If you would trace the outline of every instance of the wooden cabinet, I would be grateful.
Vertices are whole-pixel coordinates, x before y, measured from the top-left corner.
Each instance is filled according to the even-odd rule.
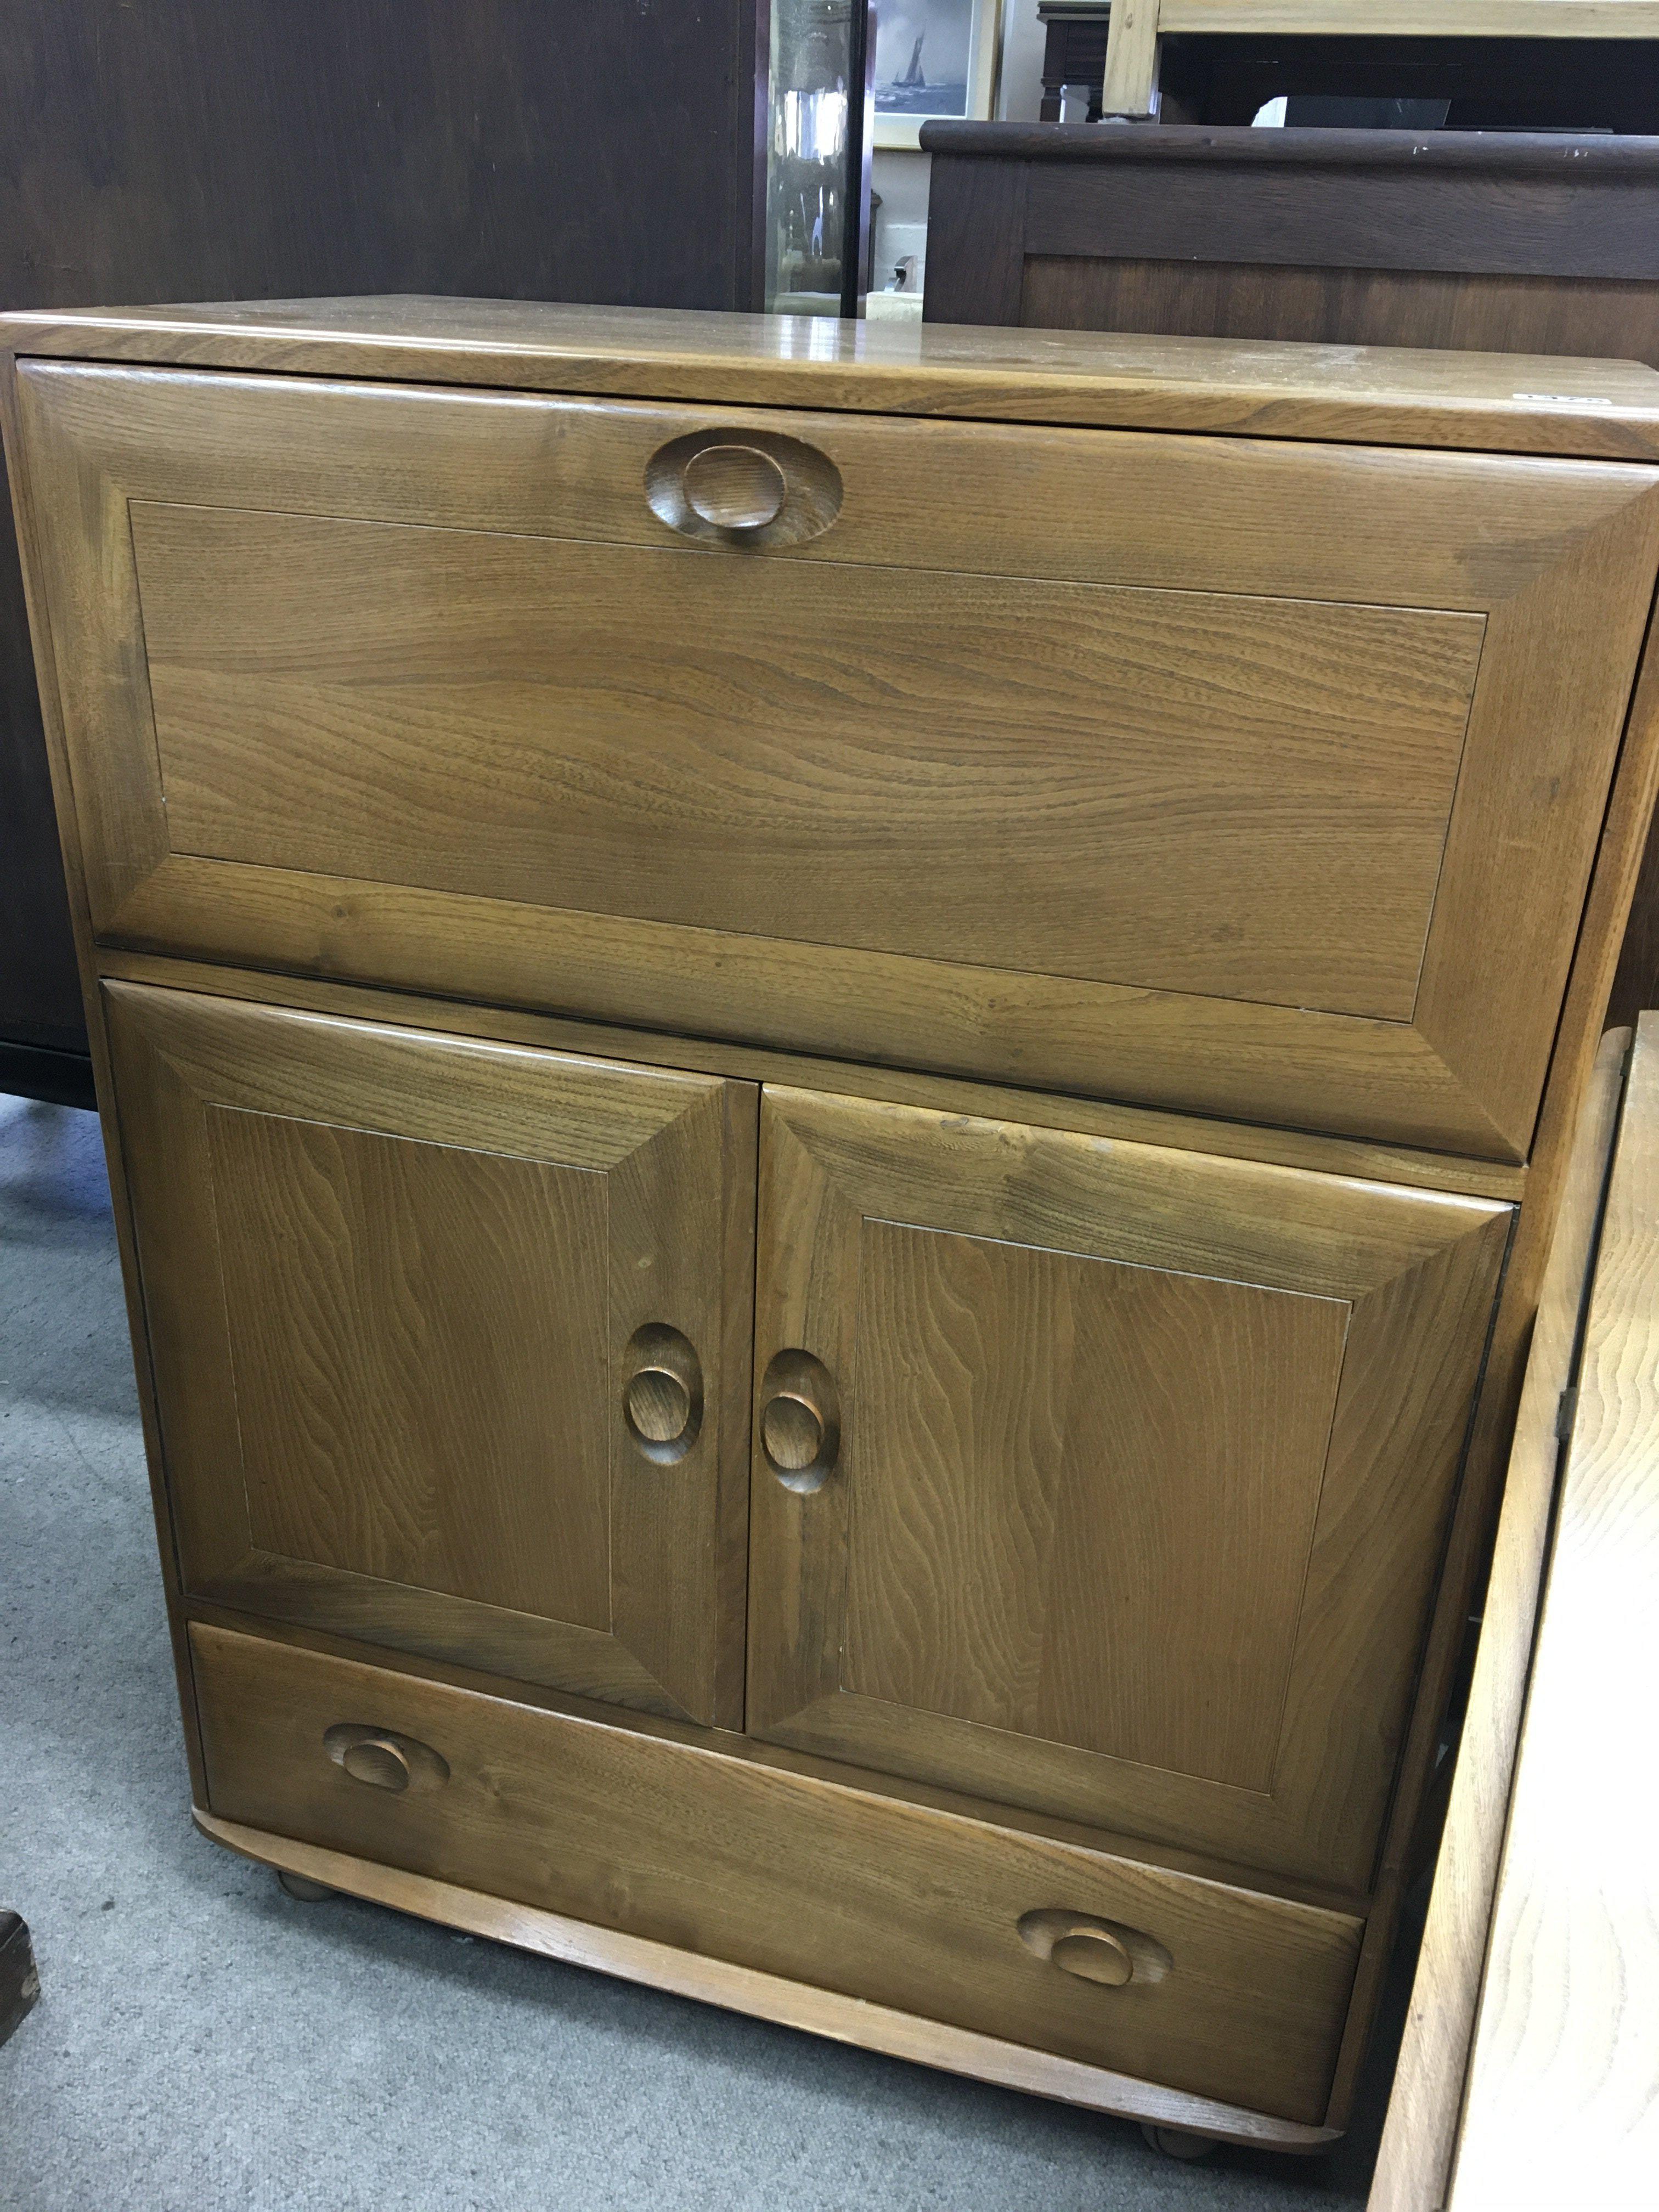
[[[185,1589],[243,1609],[659,1712],[732,1724],[741,1717],[741,1578],[756,1093],[751,1086],[112,983],[106,998],[167,1465]]]
[[[1659,374],[1629,366],[1217,346],[393,301],[15,320],[0,386],[140,1359],[198,1818],[209,1833],[291,1873],[721,2003],[1158,2124],[1307,2150],[1346,2124],[1483,1547],[1568,1146],[1659,773],[1659,695],[1641,659],[1659,564]]]
[[[1094,1825],[1207,1844],[1220,1856],[1362,1887],[1368,1879],[1510,1218],[1507,1206],[908,1108],[769,1090],[763,1103],[749,1729],[765,1738]]]

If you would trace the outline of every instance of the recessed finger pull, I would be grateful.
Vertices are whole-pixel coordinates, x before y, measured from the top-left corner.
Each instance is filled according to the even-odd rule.
[[[801,1494],[809,1494],[822,1486],[835,1467],[840,1447],[840,1407],[834,1379],[820,1360],[803,1350],[789,1349],[774,1355],[763,1378],[759,1418],[760,1444],[771,1471],[785,1486]]]
[[[624,1354],[623,1419],[633,1442],[643,1456],[657,1464],[672,1464],[684,1458],[697,1440],[703,1409],[703,1382],[701,1364],[693,1346],[679,1330],[664,1323],[650,1323],[636,1330]]]
[[[343,1723],[329,1727],[322,1739],[328,1755],[355,1782],[394,1794],[440,1785],[449,1778],[449,1766],[441,1753],[418,1740],[369,1723]]]
[[[1018,1937],[1036,1956],[1069,1977],[1110,1989],[1161,1981],[1172,1971],[1173,1960],[1164,1947],[1142,1931],[1112,1921],[1060,1908],[1045,1908],[1025,1913],[1018,1923]]]
[[[756,447],[733,443],[707,446],[693,455],[685,465],[683,482],[687,501],[692,512],[711,525],[731,530],[757,530],[775,520],[784,506],[788,489],[784,472],[773,458]]]
[[[830,457],[806,441],[757,426],[740,425],[694,432],[669,441],[653,453],[645,469],[645,495],[654,515],[681,536],[710,547],[755,551],[797,544],[823,532],[837,520],[842,504],[842,480]]]

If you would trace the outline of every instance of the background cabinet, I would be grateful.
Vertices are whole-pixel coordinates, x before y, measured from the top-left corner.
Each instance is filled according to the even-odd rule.
[[[670,1715],[739,1722],[744,1469],[752,1220],[754,1087],[115,984],[106,994],[167,1468],[187,1588],[244,1609]]]

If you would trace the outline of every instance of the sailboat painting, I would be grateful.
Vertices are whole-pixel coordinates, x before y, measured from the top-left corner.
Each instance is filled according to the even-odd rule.
[[[915,145],[921,121],[935,118],[986,119],[990,115],[1001,14],[1000,0],[875,0],[874,106],[876,145]]]

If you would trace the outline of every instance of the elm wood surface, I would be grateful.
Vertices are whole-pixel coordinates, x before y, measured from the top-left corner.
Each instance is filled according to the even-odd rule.
[[[939,325],[568,307],[532,302],[409,296],[0,315],[0,355],[410,381],[629,398],[1196,432],[1649,460],[1659,459],[1659,376],[1628,361],[1462,357],[1400,349],[1336,349],[1081,333],[1003,334]]]
[[[1482,1617],[1481,1634],[1411,2003],[1370,2197],[1370,2212],[1430,2212],[1443,2202],[1453,2155],[1509,1802],[1562,1450],[1562,1414],[1576,1374],[1631,1041],[1628,1030],[1613,1030],[1603,1039],[1583,1110],[1534,1325]]]
[[[1659,787],[1659,657],[1645,653],[1625,749],[1566,999],[1523,1206],[1510,1253],[1428,1638],[1357,1977],[1355,1998],[1334,2087],[1331,2114],[1346,2115],[1354,2095],[1404,1894],[1414,1872],[1418,1813],[1437,1759],[1442,1723],[1461,1669],[1468,1616],[1484,1582],[1516,1415],[1531,1329],[1604,1023],[1604,1012]]]
[[[927,312],[947,320],[1352,343],[1603,353],[1659,362],[1659,140],[1311,130],[1172,129],[1143,131],[943,124],[928,127],[933,155]],[[1624,1023],[1659,996],[1659,838],[1653,841],[1607,1014]]]
[[[185,1588],[240,1606],[707,1722],[738,1724],[755,1095],[751,1087],[113,984],[106,992],[172,1506]],[[631,1341],[646,1328],[671,1328],[696,1350],[700,1422],[671,1467],[640,1449],[623,1418]]]
[[[213,1814],[714,1958],[1184,2088],[1312,2126],[1320,2120],[1360,1931],[1353,1918],[1206,1883],[736,1760],[215,1630],[192,1629]],[[1169,1954],[1170,1972],[1113,1989],[1064,1972],[1022,1942],[1018,1922],[1032,1908],[1057,1908],[1127,1926]],[[395,1793],[356,1782],[327,1755],[324,1731],[346,1721],[411,1735],[441,1754],[450,1771],[441,1787]]]
[[[1434,1620],[1422,1655],[1421,1687],[1407,1739],[1395,1805],[1383,1839],[1378,1887],[1368,1904],[1357,1981],[1342,2039],[1324,2124],[1338,2128],[1345,2117],[1389,1945],[1405,1840],[1412,1830],[1489,1512],[1530,1311],[1547,1245],[1568,1131],[1587,1066],[1652,794],[1656,762],[1652,681],[1640,687],[1607,819],[1526,1182],[1527,1200],[1513,1248]],[[39,556],[30,561],[37,644],[53,707],[54,770],[66,809],[69,848],[75,853],[79,841],[56,704],[54,641],[39,591]],[[94,947],[77,871],[76,915],[85,972],[129,961],[152,975],[191,964]],[[1281,1132],[1236,1130],[1218,1133],[1222,1146],[1304,1158],[1320,1141]],[[531,1025],[532,1016],[458,1009],[457,1022]],[[115,1166],[118,1217],[131,1268],[128,1200],[118,1157]],[[1133,1115],[1111,1108],[1084,1103],[1077,1112],[1103,1128],[1120,1113],[1126,1133]],[[318,981],[271,978],[271,991],[321,994],[331,988]],[[186,1728],[201,1802],[200,1753],[186,1674]],[[170,1541],[163,1548],[175,1629],[183,1617]],[[34,543],[34,507],[27,482],[19,485],[25,541]],[[1028,1126],[1044,1118],[1032,1099],[1012,1103],[1012,1118]],[[1474,1165],[1469,1189],[1490,1188],[1508,1170]],[[147,1375],[140,1377],[159,1480],[161,1462]],[[890,1079],[911,1097],[939,1079],[899,1074]],[[738,1056],[738,1048],[719,1043],[709,1048],[711,1066],[726,1066]],[[637,1731],[690,1726],[641,1715],[628,1722]],[[875,1089],[884,1079],[878,1069],[850,1070],[848,1081]],[[541,1023],[537,1035],[574,1034],[579,1024]],[[773,1761],[818,1765],[805,1755],[778,1750]],[[12,393],[3,392],[9,434],[17,451]],[[1182,1856],[1176,1849],[1151,1845],[1147,1855],[1166,1862]],[[934,1798],[950,1794],[913,1783],[909,1795]],[[1371,1149],[1346,1141],[1339,1148],[1349,1160]],[[1436,1172],[1455,1182],[1457,1164],[1447,1160]],[[106,1089],[106,1112],[114,1129],[116,1103]],[[868,1787],[890,1792],[896,1785],[872,1776]],[[362,990],[355,996],[386,1006],[383,994]],[[143,1343],[142,1315],[135,1307],[136,1335]],[[945,1083],[939,1089],[958,1094],[970,1086]],[[665,1054],[668,1044],[659,1037],[651,1048]]]
[[[1489,2212],[1520,2202],[1582,2201],[1632,2209],[1650,2201],[1659,2141],[1659,1922],[1655,1914],[1655,1767],[1656,1580],[1659,1576],[1659,1021],[1648,1014],[1638,1025],[1607,1199],[1513,1784],[1448,2212]]]
[[[1011,2042],[650,1941],[220,1818],[197,1808],[192,1816],[201,1834],[245,1857],[318,1884],[565,1963],[578,1965],[854,2045],[1091,2110],[1200,2132],[1218,2141],[1304,2155],[1324,2150],[1338,2139],[1339,2130],[1276,2119]]]
[[[682,561],[670,553],[133,502],[131,523],[169,850],[202,859],[512,899],[759,937],[1407,1021],[1413,1014],[1485,639],[1480,617],[951,575],[870,573],[852,566]],[[1054,637],[1033,694],[1018,650],[1033,632]],[[1285,861],[1286,823],[1309,850]]]
[[[481,1668],[401,1651],[395,1657],[358,1639],[242,1611],[204,1598],[185,1600],[186,1622],[352,1662],[574,1719],[708,1751],[774,1771],[930,1810],[1212,1883],[1363,1920],[1370,1906],[1370,1892],[1293,1877],[1267,1876],[1218,1856],[988,1800],[968,1793],[805,1753],[738,1732],[631,1709]],[[378,1732],[357,1723],[360,1735]]]
[[[764,1738],[1112,1827],[1202,1843],[1243,1863],[1363,1887],[1369,1881],[1511,1215],[1497,1206],[769,1087],[763,1096],[757,1310],[757,1424],[775,1353],[807,1352],[839,1388],[842,1448],[830,1480],[805,1496],[779,1480],[757,1452],[751,1504],[748,1730]]]
[[[709,1073],[935,1108],[1017,1123],[1069,1127],[1081,1133],[1121,1138],[1188,1151],[1496,1199],[1518,1200],[1528,1185],[1525,1166],[1462,1159],[1434,1153],[1043,1093],[700,1040],[696,1053],[698,1066]],[[354,986],[323,979],[220,967],[211,963],[108,948],[97,951],[98,971],[102,977],[209,993],[212,995],[520,1043],[547,1049],[678,1068],[688,1056],[685,1037]]]
[[[115,940],[544,1005],[556,971],[562,1010],[1416,1141],[1504,1158],[1526,1156],[1659,550],[1653,472],[1595,465],[775,415],[769,421],[833,465],[843,497],[830,527],[752,555],[684,540],[641,497],[641,471],[700,418],[687,411],[24,363],[24,420],[47,514],[47,574],[96,930]],[[1057,636],[1034,689],[1020,647],[1036,626]],[[961,471],[975,488],[965,507],[929,489]],[[849,622],[866,635],[857,672],[839,647]]]
[[[742,309],[760,300],[765,24],[753,0],[678,0],[640,12],[567,0],[283,0],[54,1],[7,9],[0,70],[8,155],[0,179],[0,303],[14,308],[76,308],[99,298],[142,300],[412,289]],[[85,1054],[87,1043],[14,541],[0,525],[0,1038]],[[0,1058],[0,1082],[56,1093],[64,1077],[20,1055]]]

